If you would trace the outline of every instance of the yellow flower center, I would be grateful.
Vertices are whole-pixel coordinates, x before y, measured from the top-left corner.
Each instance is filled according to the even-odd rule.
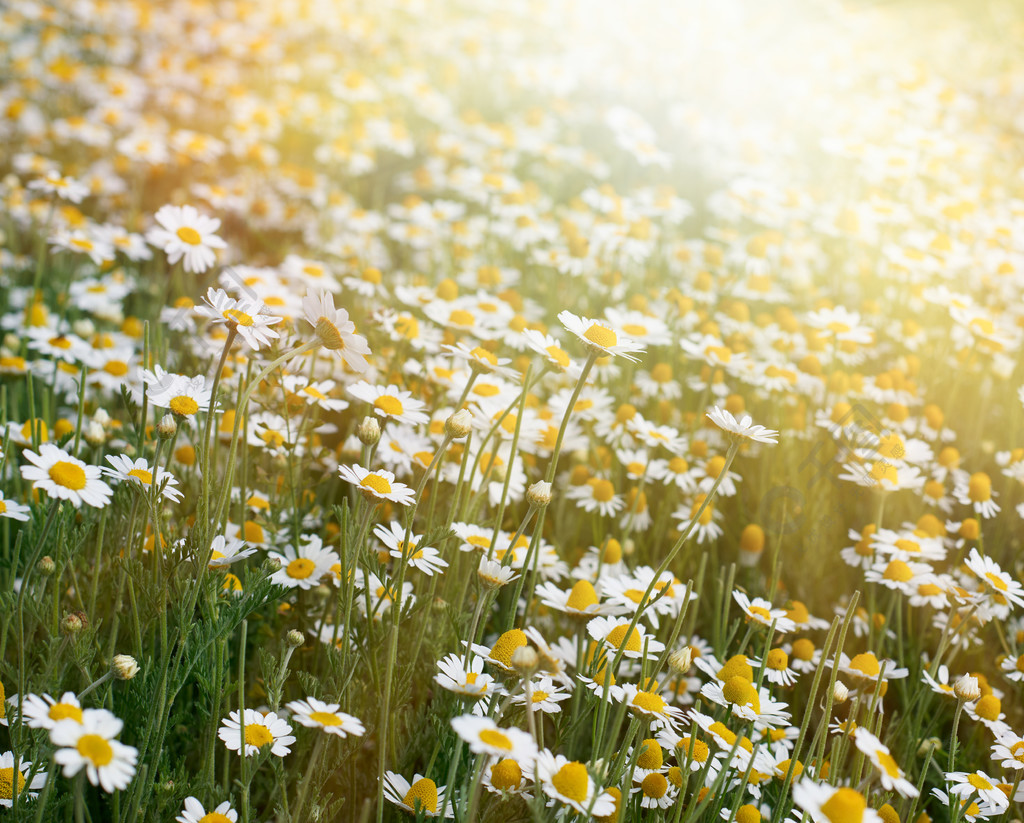
[[[416,809],[419,802],[419,808],[432,814],[437,812],[438,798],[436,784],[428,778],[422,778],[411,785],[402,802],[407,806]]]
[[[760,704],[759,697],[751,682],[740,676],[735,676],[725,683],[723,690],[723,697],[730,703],[740,706],[750,706],[755,712],[760,713]]]
[[[643,741],[641,745],[643,750],[637,760],[637,766],[644,769],[651,770],[655,770],[660,769],[664,762],[662,748],[656,739],[650,738]]]
[[[239,325],[248,327],[254,325],[254,320],[250,315],[235,309],[229,309],[222,312],[223,317],[227,320],[235,323]]]
[[[896,761],[891,755],[881,751],[876,752],[880,766],[890,777],[897,778],[900,776],[900,769]]]
[[[988,475],[982,472],[971,475],[968,486],[968,497],[973,502],[984,502],[991,499],[991,480]]]
[[[604,326],[598,324],[594,324],[584,333],[584,338],[599,347],[606,349],[617,345],[617,336],[614,331]]]
[[[385,478],[377,474],[370,473],[360,482],[360,486],[371,490],[379,495],[386,495],[391,493],[392,489],[390,482]]]
[[[168,405],[172,412],[180,416],[191,416],[197,413],[199,409],[198,403],[192,398],[186,395],[180,395],[171,399]]]
[[[598,598],[595,590],[592,584],[585,580],[579,580],[573,587],[569,596],[566,602],[568,608],[580,611],[584,611],[590,606],[598,603]]]
[[[399,398],[388,395],[384,395],[377,398],[374,402],[374,408],[380,410],[386,415],[399,416],[404,413],[404,406]]]
[[[83,469],[79,466],[73,463],[66,461],[58,461],[49,469],[48,474],[51,480],[58,485],[76,491],[83,489],[86,485],[86,475]]]
[[[663,714],[666,705],[664,700],[656,693],[645,691],[638,691],[631,701],[632,705],[650,713]]]
[[[737,823],[760,823],[762,819],[761,814],[755,806],[749,804],[745,804],[738,809],[736,819]]]
[[[993,721],[997,720],[1001,712],[1001,701],[993,695],[989,694],[982,697],[978,700],[974,710],[977,716],[986,720]]]
[[[128,474],[129,477],[134,477],[144,484],[148,485],[152,483],[153,477],[152,473],[143,469],[132,469]]]
[[[0,768],[0,799],[7,800],[12,800],[15,794],[14,785],[14,770],[12,766],[5,768]],[[20,794],[24,791],[26,784],[26,779],[19,769],[17,776],[17,793]]]
[[[244,740],[246,745],[251,745],[260,748],[273,742],[274,738],[269,729],[265,725],[253,723],[254,724],[246,724],[244,728]]]
[[[989,582],[992,587],[1000,591],[1008,591],[1008,585],[1002,577],[992,572],[986,572],[985,577]]]
[[[508,665],[515,650],[526,645],[527,641],[526,635],[522,630],[516,629],[512,629],[501,635],[494,644],[489,655],[491,659],[503,664]]]
[[[309,714],[310,719],[314,720],[324,726],[334,726],[341,725],[343,721],[336,713],[315,711]]]
[[[460,309],[456,309],[451,312],[449,316],[449,322],[454,325],[469,327],[473,326],[475,322],[475,319],[472,313],[468,311]]]
[[[655,772],[646,776],[641,783],[641,788],[646,796],[658,799],[662,798],[666,793],[668,789],[668,782],[663,774]]]
[[[755,618],[758,622],[762,622],[769,625],[772,621],[772,617],[770,611],[764,607],[751,605],[747,610],[750,617]]]
[[[114,757],[113,749],[105,738],[97,734],[85,734],[80,737],[76,745],[76,750],[96,767],[103,767],[110,763]]]
[[[792,653],[795,658],[802,661],[808,661],[812,660],[815,651],[815,647],[812,641],[806,638],[801,638],[794,642],[792,646]]]
[[[858,823],[862,820],[866,806],[866,799],[858,792],[849,788],[840,788],[821,806],[821,810],[831,823]]]
[[[721,738],[731,747],[736,741],[736,734],[729,729],[722,723],[717,721],[709,726],[709,731]],[[697,741],[699,746],[700,741]]]
[[[193,245],[199,245],[201,242],[201,236],[194,228],[183,226],[176,231],[177,237],[184,242]]]
[[[980,775],[981,774],[973,773],[967,776],[967,782],[976,789],[981,790],[990,790],[994,787],[990,782]]]
[[[586,800],[589,783],[589,776],[583,763],[573,761],[563,766],[552,776],[552,783],[557,791],[565,797],[582,804]]]
[[[753,669],[745,655],[740,654],[732,657],[719,669],[717,676],[719,680],[725,682],[736,676],[740,676],[749,681],[752,681],[754,674]]]
[[[484,729],[479,734],[479,739],[484,743],[488,745],[508,751],[510,751],[513,747],[511,740],[505,735],[496,729]]]
[[[856,655],[850,662],[850,668],[858,672],[867,677],[874,677],[878,675],[880,671],[880,666],[878,660],[871,652]]]
[[[569,355],[563,350],[557,346],[547,346],[545,350],[549,357],[554,361],[562,368],[567,368],[571,361]]]
[[[639,652],[642,646],[641,640],[641,636],[638,629],[634,627],[627,639],[626,632],[629,627],[627,623],[615,627],[610,631],[606,637],[606,642],[618,648],[624,648],[628,651]]]
[[[120,360],[111,360],[104,364],[103,369],[104,371],[112,376],[118,377],[126,375],[129,369],[128,364]]]
[[[216,812],[209,812],[199,819],[199,823],[231,823],[231,819],[222,813]]]
[[[332,350],[337,350],[343,348],[344,344],[340,331],[335,324],[325,317],[320,317],[315,326],[315,332],[318,337],[325,348]]]
[[[613,499],[615,492],[613,484],[607,480],[599,478],[593,478],[587,482],[591,487],[593,499],[602,502],[607,502]]]
[[[885,580],[904,583],[912,579],[913,573],[908,564],[900,560],[893,560],[887,566],[883,576]]]
[[[786,669],[788,665],[788,655],[781,649],[773,649],[768,653],[766,664],[768,668],[781,671]]]
[[[502,791],[510,790],[516,788],[520,785],[522,778],[521,766],[514,760],[506,758],[498,762],[491,768],[490,775],[492,785],[496,788]]]
[[[298,558],[291,561],[286,568],[287,573],[291,578],[298,579],[306,579],[310,577],[315,569],[315,563],[311,560],[307,558]]]

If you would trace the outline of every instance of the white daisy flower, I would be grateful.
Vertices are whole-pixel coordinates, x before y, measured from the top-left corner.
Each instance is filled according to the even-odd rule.
[[[394,474],[385,470],[370,471],[356,464],[351,466],[345,465],[339,466],[339,474],[343,480],[359,487],[366,497],[378,500],[387,500],[404,505],[410,505],[414,499],[414,494],[411,488],[401,483],[396,482]]]
[[[379,524],[374,529],[374,535],[386,546],[391,557],[401,559],[409,565],[429,575],[439,572],[448,567],[447,561],[443,560],[436,548],[420,545],[423,535],[410,534],[407,543],[405,539],[406,529],[396,521],[392,521],[389,525]]]
[[[814,823],[837,823],[837,821],[857,821],[857,823],[883,823],[882,818],[873,810],[867,807],[867,801],[863,794],[851,788],[845,787],[835,787],[805,777],[799,782],[794,784],[792,791],[795,804],[809,814]]]
[[[597,617],[587,623],[587,632],[595,640],[601,643],[614,655],[621,648],[625,657],[634,659],[646,656],[650,659],[656,659],[658,654],[665,648],[663,643],[655,640],[646,631],[642,624],[638,623],[627,637],[631,620],[626,618]]]
[[[324,547],[321,538],[315,534],[301,535],[298,548],[287,544],[283,553],[271,552],[268,556],[282,565],[271,577],[271,582],[293,588],[308,590],[317,586],[323,576],[331,574],[332,565],[340,563],[340,557],[331,549]]]
[[[230,801],[224,801],[208,813],[198,799],[190,795],[184,801],[184,807],[182,813],[175,818],[176,823],[236,823],[239,813],[231,807]]]
[[[223,568],[237,561],[247,558],[255,553],[256,548],[248,546],[246,542],[237,538],[224,535],[219,535],[213,538],[211,545],[212,550],[209,568]]]
[[[72,777],[84,768],[90,783],[109,793],[126,788],[134,775],[137,756],[137,750],[114,739],[121,731],[123,722],[106,709],[88,709],[83,712],[81,721],[70,718],[59,721],[50,731],[51,742],[58,748],[53,757],[57,764],[63,766],[63,776]]]
[[[58,701],[46,693],[41,695],[31,694],[25,695],[22,704],[22,712],[27,725],[32,728],[52,729],[58,722],[68,719],[78,722],[82,721],[83,711],[77,698],[73,692],[65,692]]]
[[[3,491],[0,489],[0,517],[4,517],[24,522],[28,520],[30,515],[31,508],[14,500],[5,498]]]
[[[484,754],[503,758],[508,757],[520,762],[531,762],[537,757],[537,746],[531,735],[519,729],[498,727],[494,720],[488,717],[478,717],[470,714],[452,718],[451,724],[456,733],[468,744],[471,751],[478,754]]]
[[[453,653],[437,663],[440,672],[433,678],[441,687],[460,695],[474,698],[483,697],[500,690],[501,686],[496,686],[494,679],[491,675],[483,673],[484,659],[480,657],[473,657],[467,665],[462,656]]]
[[[335,735],[343,738],[349,735],[362,736],[365,732],[365,727],[359,719],[346,713],[337,711],[341,705],[325,703],[308,696],[305,700],[292,701],[286,704],[286,708],[293,713],[293,718],[305,727],[322,729],[325,733]]]
[[[32,762],[21,759],[18,765],[18,773],[15,779],[14,760],[14,754],[10,751],[0,754],[0,807],[12,808],[15,794],[19,795],[23,802],[27,799],[33,799],[37,797],[39,790],[43,788],[46,782],[46,773],[45,768],[32,773]]]
[[[355,325],[349,319],[348,312],[344,309],[334,309],[334,297],[328,292],[324,291],[317,295],[307,294],[302,303],[303,314],[305,319],[314,329],[322,345],[327,349],[338,352],[350,369],[358,373],[364,373],[369,367],[365,357],[370,354],[370,349],[364,337],[355,333]]]
[[[565,310],[558,314],[558,319],[568,331],[576,336],[591,351],[600,355],[618,355],[635,362],[639,359],[632,354],[645,351],[643,345],[624,336],[620,330],[616,330],[609,322],[582,317]]]
[[[426,817],[439,817],[444,809],[444,817],[454,817],[455,812],[453,806],[446,797],[447,787],[443,786],[439,787],[430,779],[416,773],[411,784],[405,777],[387,770],[384,775],[384,796],[390,802],[415,815],[421,813]]]
[[[236,299],[231,297],[223,290],[210,287],[204,299],[207,305],[198,305],[194,308],[197,313],[210,319],[216,324],[233,325],[239,335],[253,351],[258,351],[270,345],[272,340],[278,338],[279,334],[268,327],[282,321],[281,317],[267,314],[264,306],[258,301],[244,298]]]
[[[385,387],[379,387],[363,380],[347,387],[347,391],[354,397],[371,405],[373,411],[377,416],[413,425],[429,422],[429,417],[424,411],[426,404],[414,398],[411,392],[402,390],[398,386],[391,384]]]
[[[785,609],[773,608],[770,602],[761,598],[750,599],[747,595],[740,591],[734,589],[733,598],[745,613],[748,622],[752,621],[767,627],[774,625],[774,631],[782,634],[795,630],[795,622],[787,617]]]
[[[215,249],[222,249],[226,247],[225,241],[215,234],[220,225],[220,220],[201,215],[195,207],[188,205],[178,207],[165,204],[154,216],[159,226],[149,230],[145,237],[150,244],[161,248],[168,256],[168,263],[175,264],[184,257],[184,268],[186,272],[201,273],[212,267],[216,261]]]
[[[778,431],[769,429],[763,426],[754,424],[750,415],[744,415],[739,421],[728,411],[716,406],[705,415],[717,426],[733,438],[739,440],[744,440],[773,445],[777,444]]]
[[[135,484],[146,490],[155,485],[163,498],[172,502],[179,502],[182,498],[182,494],[176,487],[178,482],[172,474],[158,467],[152,469],[145,458],[136,458],[134,461],[126,455],[109,455],[105,458],[112,468],[103,468],[104,474],[110,478]]]
[[[110,502],[112,491],[108,485],[100,479],[102,474],[102,468],[88,465],[52,444],[43,443],[38,453],[26,448],[23,454],[33,465],[19,467],[22,477],[33,484],[33,488],[46,492],[51,498],[70,502],[76,509],[84,504],[101,509]]]
[[[229,750],[237,752],[244,746],[245,757],[255,756],[264,746],[270,746],[272,755],[282,757],[290,753],[290,747],[297,739],[291,735],[292,728],[285,720],[273,712],[264,715],[253,709],[246,708],[244,714],[244,723],[239,723],[239,711],[231,711],[228,717],[223,719],[218,735]]]
[[[866,755],[877,770],[883,788],[890,791],[895,791],[903,797],[917,797],[919,793],[915,785],[906,779],[905,774],[891,754],[890,750],[874,735],[861,726],[853,731],[853,739],[858,749]]]
[[[611,814],[616,808],[614,796],[599,787],[589,774],[586,764],[578,761],[569,761],[563,754],[555,755],[546,749],[540,751],[535,766],[535,779],[547,796],[584,814],[594,817],[603,817]]]
[[[143,379],[148,387],[146,393],[150,403],[156,407],[167,409],[180,418],[190,418],[200,411],[209,411],[213,391],[206,386],[206,379],[202,376],[191,377],[167,372],[157,366],[153,372],[143,371]]]

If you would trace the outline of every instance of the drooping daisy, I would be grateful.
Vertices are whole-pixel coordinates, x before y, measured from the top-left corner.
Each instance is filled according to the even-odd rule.
[[[126,455],[109,455],[105,458],[112,468],[103,468],[104,474],[110,478],[135,484],[148,492],[149,488],[155,486],[160,490],[160,494],[163,498],[172,502],[179,502],[182,498],[182,493],[176,488],[177,480],[172,474],[158,467],[152,469],[145,458],[140,457],[133,460]]]
[[[26,521],[29,519],[30,507],[13,500],[5,498],[3,491],[0,491],[0,517],[4,517],[20,521]]]
[[[211,320],[215,324],[225,324],[233,327],[251,349],[258,352],[279,337],[278,333],[268,327],[282,321],[281,317],[268,314],[262,303],[256,300],[245,298],[234,299],[223,290],[210,287],[204,298],[206,305],[196,305],[195,311]]]
[[[558,314],[558,319],[569,332],[573,334],[592,352],[599,355],[618,355],[635,362],[639,359],[631,354],[644,351],[644,346],[624,336],[621,331],[615,330],[609,322],[582,317],[565,310]]]
[[[705,415],[717,426],[734,439],[774,445],[777,444],[778,431],[769,429],[763,426],[754,424],[750,415],[745,415],[739,421],[728,411],[716,406]]]
[[[137,756],[137,750],[114,739],[121,731],[123,722],[105,709],[88,709],[83,711],[81,721],[71,718],[64,719],[55,724],[50,731],[51,742],[58,748],[53,757],[57,764],[63,766],[64,777],[72,777],[85,767],[89,782],[95,786],[99,785],[107,793],[126,788],[134,775]]]
[[[283,757],[290,753],[290,747],[297,739],[291,735],[292,728],[288,723],[273,712],[264,715],[253,709],[246,708],[244,714],[244,723],[239,723],[239,711],[233,711],[223,720],[218,732],[219,737],[230,751],[240,752],[244,744],[244,756],[249,757],[255,755],[264,747],[269,745],[272,755]]]
[[[478,578],[485,587],[492,589],[500,588],[515,580],[519,577],[512,567],[504,565],[499,560],[490,560],[485,556],[481,556],[477,572]]]
[[[599,787],[591,777],[584,762],[570,761],[561,754],[555,755],[546,749],[540,751],[535,765],[535,780],[547,796],[574,809],[579,812],[594,817],[604,817],[614,812],[615,804],[613,796]]]
[[[308,293],[302,302],[302,306],[304,318],[314,329],[323,347],[338,353],[351,370],[358,373],[364,373],[369,367],[365,357],[371,353],[365,338],[355,332],[355,325],[349,319],[348,313],[344,308],[335,309],[333,296],[330,292],[324,291],[316,295]]]
[[[19,760],[17,777],[15,773],[13,752],[8,751],[0,754],[0,807],[12,808],[15,793],[24,799],[34,799],[46,783],[46,774],[45,769],[36,771],[32,776],[32,763],[23,759]]]
[[[82,722],[83,711],[77,698],[73,692],[65,692],[58,701],[46,693],[41,695],[31,694],[25,695],[22,704],[22,711],[27,725],[32,728],[38,728],[51,729],[59,722],[66,719],[71,719],[77,722]]]
[[[22,477],[33,484],[33,488],[46,492],[53,499],[69,501],[75,508],[80,508],[83,503],[92,507],[102,508],[110,502],[112,490],[101,478],[102,468],[88,465],[52,444],[43,443],[38,453],[26,448],[23,454],[33,465],[19,467]]]
[[[365,732],[365,728],[359,719],[346,713],[338,711],[340,704],[331,704],[322,702],[312,697],[308,697],[304,700],[295,700],[286,704],[286,708],[293,713],[293,718],[302,725],[309,728],[319,728],[328,734],[332,734],[343,738],[349,735],[362,736]]]
[[[439,787],[430,779],[416,773],[411,784],[405,777],[387,770],[384,775],[384,796],[390,802],[415,815],[421,813],[426,817],[440,817],[443,809],[445,817],[454,817],[454,806],[447,798],[447,787],[443,786]]]
[[[854,742],[858,749],[865,754],[876,769],[883,787],[887,790],[894,791],[904,797],[917,797],[919,793],[914,784],[907,780],[905,774],[893,757],[889,749],[874,735],[861,726],[853,731]]]
[[[404,505],[410,505],[414,499],[414,493],[411,488],[401,483],[396,482],[394,474],[385,470],[370,471],[357,464],[350,466],[342,464],[339,468],[339,474],[343,480],[359,487],[366,498],[374,500],[386,500]]]
[[[312,534],[300,536],[299,544],[297,548],[289,544],[285,548],[283,553],[271,552],[268,556],[282,565],[270,578],[273,583],[293,588],[308,590],[318,585],[321,578],[331,573],[332,566],[340,562],[339,556],[332,549],[324,547],[320,537]]]
[[[195,207],[188,205],[179,207],[165,204],[154,216],[159,226],[149,230],[145,236],[149,243],[162,249],[168,256],[168,263],[175,264],[184,257],[185,272],[201,273],[212,267],[216,261],[215,249],[222,249],[226,247],[225,241],[215,234],[220,225],[220,220],[201,215]]]
[[[184,807],[182,813],[175,818],[176,823],[236,823],[239,813],[231,807],[230,801],[224,801],[208,813],[201,802],[192,795],[184,799]]]
[[[529,762],[535,760],[537,753],[537,746],[531,735],[519,729],[498,727],[494,720],[488,717],[478,717],[470,714],[452,718],[451,724],[456,733],[468,744],[471,751],[475,753],[513,759],[519,762]]]

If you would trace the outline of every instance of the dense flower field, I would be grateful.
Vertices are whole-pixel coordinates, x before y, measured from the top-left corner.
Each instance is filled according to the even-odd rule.
[[[1012,3],[969,16],[946,4],[840,3],[341,0],[10,1],[0,8],[0,806],[15,820],[216,823],[413,820],[889,823],[1019,818],[1024,797],[1024,588],[1022,584],[1024,191],[1020,169],[1024,66],[1014,48],[1024,29]]]

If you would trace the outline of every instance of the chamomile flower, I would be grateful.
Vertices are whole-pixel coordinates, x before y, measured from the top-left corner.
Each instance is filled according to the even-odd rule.
[[[108,485],[100,479],[102,472],[101,468],[89,465],[52,444],[43,443],[38,453],[26,448],[22,454],[33,465],[21,466],[20,471],[24,480],[32,482],[34,488],[44,492],[53,499],[68,501],[76,508],[80,508],[83,503],[91,507],[102,508],[110,502],[112,491]]]
[[[888,749],[878,738],[861,726],[853,731],[853,739],[858,749],[866,755],[877,771],[881,783],[884,789],[896,792],[903,797],[917,797],[919,793],[914,784],[907,780],[905,774]]]
[[[173,265],[183,258],[185,272],[201,273],[212,267],[216,261],[215,249],[222,249],[226,247],[225,241],[215,234],[220,225],[220,220],[201,215],[195,207],[188,205],[178,207],[165,204],[154,216],[158,226],[147,231],[146,238],[149,243],[162,249],[168,256],[168,262]]]
[[[126,455],[109,455],[105,458],[112,467],[103,469],[104,474],[109,478],[134,484],[142,489],[147,493],[152,486],[158,488],[161,497],[172,502],[180,502],[183,494],[176,488],[177,480],[172,474],[158,467],[152,469],[146,459],[141,457],[133,460]]]
[[[18,794],[23,800],[36,798],[40,789],[44,788],[46,781],[46,769],[38,770],[32,775],[32,762],[20,759],[16,776],[15,773],[15,760],[13,752],[9,751],[0,754],[0,807],[12,808],[14,796]]]
[[[196,305],[195,311],[211,320],[215,324],[225,324],[235,329],[238,334],[252,350],[258,351],[270,345],[271,341],[279,337],[278,333],[269,327],[282,321],[281,317],[267,314],[262,303],[246,298],[234,299],[223,290],[210,287],[204,298],[206,305]]]
[[[625,505],[625,501],[622,495],[617,494],[613,483],[609,480],[598,477],[593,477],[578,485],[570,486],[564,494],[567,498],[575,501],[578,507],[587,512],[592,512],[596,511],[603,516],[610,516],[621,510]]]
[[[526,800],[532,799],[533,794],[526,790],[533,779],[533,762],[519,762],[511,758],[491,758],[484,766],[481,782],[487,791],[505,796],[510,795],[517,795]]]
[[[596,320],[575,315],[566,310],[558,313],[558,319],[568,331],[574,335],[593,353],[599,355],[616,355],[635,362],[639,359],[631,355],[644,351],[643,345],[628,338],[606,321]]]
[[[183,811],[175,819],[176,823],[236,823],[238,816],[238,812],[232,808],[230,801],[224,801],[208,813],[196,797],[190,796],[185,798]]]
[[[293,719],[305,727],[321,729],[325,734],[332,734],[343,738],[349,735],[362,736],[365,732],[365,728],[359,719],[346,713],[338,711],[341,705],[325,703],[308,696],[305,700],[297,700],[287,703],[285,707],[292,712]]]
[[[321,578],[331,573],[332,566],[340,562],[339,556],[331,549],[325,548],[319,535],[301,535],[298,547],[286,546],[283,553],[271,552],[268,556],[282,565],[271,577],[271,582],[291,588],[298,588],[308,590],[318,585]]]
[[[569,806],[578,812],[595,817],[605,817],[615,810],[615,801],[612,795],[602,789],[596,784],[588,771],[586,764],[578,761],[569,761],[563,754],[555,755],[546,749],[540,751],[535,766],[535,779],[543,792],[555,801]]]
[[[735,440],[741,441],[745,440],[760,443],[773,445],[777,444],[779,431],[768,429],[763,426],[754,424],[750,415],[745,415],[738,421],[730,412],[719,407],[715,406],[706,416],[717,426]]]
[[[355,332],[355,325],[349,319],[348,313],[344,308],[335,309],[333,296],[330,292],[324,291],[317,294],[307,294],[302,303],[303,317],[314,329],[317,336],[324,348],[338,353],[351,370],[357,373],[365,373],[369,367],[365,357],[371,353],[365,338]]]
[[[439,787],[430,779],[416,773],[411,783],[405,777],[387,770],[384,775],[384,796],[390,802],[415,815],[422,813],[426,817],[439,817],[444,809],[444,817],[455,817],[454,805],[446,799],[447,787],[443,786]]]
[[[72,777],[84,768],[90,783],[109,793],[126,788],[134,775],[137,756],[137,750],[114,739],[121,731],[123,722],[106,709],[85,709],[80,720],[72,718],[64,719],[55,724],[50,731],[51,742],[58,747],[54,755],[56,763],[62,766],[64,777]]]
[[[414,496],[413,490],[401,483],[396,482],[394,474],[385,470],[370,471],[356,464],[351,466],[343,465],[339,467],[339,473],[342,479],[358,487],[368,499],[377,500],[386,500],[403,505],[409,505],[413,502]]]
[[[948,792],[964,800],[974,795],[978,803],[987,805],[998,812],[1005,811],[1009,805],[1009,801],[1007,797],[999,787],[997,780],[979,770],[972,772],[949,772],[944,776],[949,785]]]
[[[212,387],[207,387],[205,378],[201,376],[191,377],[165,372],[158,365],[153,372],[145,371],[142,378],[148,387],[146,393],[149,402],[156,407],[170,410],[177,418],[191,419],[200,411],[209,411],[212,397]]]
[[[472,657],[467,665],[462,656],[452,653],[437,663],[439,672],[434,679],[441,687],[465,697],[476,698],[487,696],[500,690],[491,675],[483,673],[484,659],[480,657]]]
[[[17,502],[17,501],[5,498],[4,492],[0,489],[0,516],[19,521],[28,521],[31,510],[29,506]]]
[[[22,711],[26,724],[32,728],[52,729],[61,720],[71,719],[81,723],[84,714],[79,701],[73,692],[64,692],[59,701],[45,693],[41,695],[31,694],[25,695],[22,704]]]
[[[961,504],[972,507],[974,512],[984,518],[993,518],[1001,509],[994,499],[997,495],[992,489],[991,478],[985,472],[976,472],[966,480],[958,483],[954,488],[953,495]]]
[[[238,711],[233,711],[223,720],[218,732],[219,737],[230,751],[239,752],[244,748],[244,755],[248,757],[255,756],[263,747],[270,746],[270,753],[281,758],[290,753],[290,747],[297,739],[291,735],[292,728],[285,720],[273,712],[264,715],[253,709],[245,708],[244,719],[240,723]]]
[[[248,546],[246,542],[237,538],[224,535],[214,537],[211,544],[212,551],[209,568],[223,568],[231,564],[254,554],[257,548]]]
[[[524,692],[516,693],[512,698],[512,704],[526,706],[528,698],[534,709],[550,714],[556,714],[561,712],[560,703],[571,698],[571,693],[566,691],[549,676],[544,675],[536,678],[530,683],[529,696]]]
[[[621,703],[625,704],[627,709],[656,728],[668,727],[674,729],[686,716],[684,710],[668,704],[658,691],[642,689],[634,684],[626,684],[622,686],[612,686],[610,690],[612,697]]]
[[[1001,768],[1017,771],[1024,769],[1024,737],[1009,731],[998,737],[991,747],[991,760],[1000,761]]]
[[[500,728],[490,717],[479,717],[469,714],[453,718],[451,724],[456,733],[466,742],[474,753],[513,759],[519,762],[529,762],[535,759],[537,754],[537,746],[531,735],[519,729],[513,728]]]
[[[555,584],[550,582],[541,584],[536,587],[536,594],[540,597],[543,604],[574,617],[587,617],[600,615],[621,613],[622,607],[612,603],[602,602],[600,592],[588,580],[577,580],[569,591],[565,591]]]
[[[430,417],[424,412],[426,404],[412,397],[412,392],[401,390],[396,384],[382,387],[363,381],[348,386],[347,391],[354,397],[371,405],[373,413],[382,418],[412,425],[427,423]]]
[[[636,659],[645,656],[653,660],[665,648],[663,643],[655,640],[647,633],[642,625],[638,624],[629,632],[631,620],[625,618],[597,617],[587,623],[587,632],[595,640],[603,644],[610,654],[616,654],[621,648],[625,657]]]
[[[968,568],[998,595],[1018,606],[1024,606],[1024,587],[1007,573],[1002,570],[996,562],[989,557],[981,555],[977,548],[973,548],[965,562]]]
[[[406,529],[396,521],[392,521],[389,525],[379,524],[374,529],[374,534],[388,549],[390,556],[403,560],[409,565],[429,575],[442,571],[448,567],[448,562],[442,559],[437,549],[429,546],[421,545],[423,535],[410,534],[407,542],[405,541]]]
[[[863,794],[851,788],[845,787],[835,787],[804,776],[792,789],[794,803],[808,814],[815,823],[844,823],[848,821],[860,823],[883,823],[882,818],[873,810],[867,807],[867,801]]]
[[[770,602],[761,598],[755,598],[751,599],[741,591],[735,590],[733,594],[733,598],[743,611],[748,622],[754,622],[764,626],[770,627],[774,625],[774,631],[782,634],[795,630],[795,622],[786,616],[786,610],[773,608]]]

